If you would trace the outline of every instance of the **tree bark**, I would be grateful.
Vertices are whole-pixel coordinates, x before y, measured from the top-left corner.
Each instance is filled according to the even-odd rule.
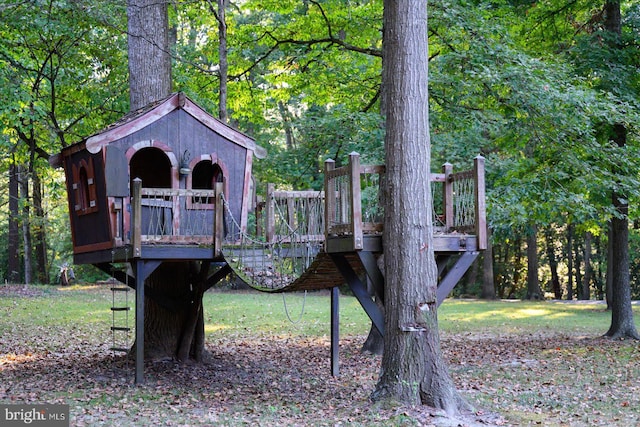
[[[219,51],[219,74],[220,78],[219,85],[219,119],[225,123],[229,120],[227,108],[227,91],[228,71],[227,48],[227,30],[225,9],[227,1],[225,0],[218,0],[218,10],[217,17],[218,21],[219,43],[218,49]]]
[[[19,255],[20,245],[19,219],[20,215],[19,210],[19,167],[12,161],[9,170],[9,200],[8,237],[8,268],[6,280],[10,283],[18,283],[20,280],[20,259]]]
[[[590,286],[592,279],[592,266],[591,262],[592,242],[592,234],[586,231],[584,241],[584,274],[582,284],[582,289],[580,295],[580,299],[585,300],[589,300],[591,296],[590,293]]]
[[[573,262],[574,260],[572,246],[573,248],[573,225],[569,224],[567,227],[567,243],[566,247],[567,261],[568,276],[567,291],[567,300],[572,300],[574,295],[573,282],[574,284]]]
[[[546,251],[549,264],[551,275],[551,289],[554,295],[554,299],[562,299],[562,291],[559,278],[558,271],[558,264],[555,251],[554,233],[550,226],[545,229],[545,235]]]
[[[618,214],[611,219],[611,234],[613,254],[612,277],[612,315],[610,328],[605,335],[612,338],[627,338],[640,339],[633,318],[629,274],[628,214],[629,208],[626,195],[619,194],[614,191],[612,197],[613,204]],[[620,0],[607,0],[604,7],[605,29],[619,38],[622,31],[622,24],[620,4]],[[612,141],[621,149],[626,146],[628,130],[623,123],[613,125],[612,136]],[[617,41],[613,48],[621,48]]]
[[[540,288],[538,274],[539,264],[537,238],[537,227],[533,224],[530,230],[527,234],[527,290],[526,299],[533,300],[537,300],[544,299]]]
[[[129,80],[130,96],[130,109],[133,111],[166,97],[171,93],[171,59],[169,49],[169,39],[167,5],[167,0],[128,0],[127,5],[128,27]]]
[[[19,165],[19,179],[18,177],[20,198],[22,202],[21,223],[23,243],[23,254],[24,284],[30,284],[33,282],[33,272],[32,255],[33,251],[32,246],[32,239],[30,227],[29,178],[28,177],[27,168]]]
[[[42,202],[43,197],[41,180],[37,172],[33,169],[32,173],[33,191],[32,189],[34,214],[35,219],[33,228],[34,232],[37,273],[37,282],[44,284],[50,283],[49,266],[47,254],[47,244],[45,228],[45,214]]]
[[[384,348],[380,378],[371,398],[413,404],[424,404],[443,409],[449,413],[456,413],[467,406],[457,392],[450,376],[440,348],[436,306],[437,268],[433,248],[433,225],[431,221],[431,195],[429,186],[430,146],[428,119],[428,70],[427,17],[426,2],[384,0],[383,83],[386,90],[386,177],[384,244],[385,279],[385,325]]]
[[[145,298],[144,327],[144,347],[145,359],[156,360],[202,361],[204,350],[204,322],[202,302],[204,285],[203,275],[206,277],[208,263],[203,263],[204,267],[199,268],[197,263],[188,261],[163,263],[150,275],[145,284],[147,289],[152,292],[151,296]],[[135,342],[130,353],[135,353]]]
[[[203,263],[204,267],[200,267],[193,261],[162,263],[146,280],[144,315],[144,352],[147,359],[172,359],[201,361],[204,350],[204,327],[202,301],[206,276],[208,272],[208,263]],[[166,0],[128,0],[128,41],[130,80],[130,108],[134,110],[167,97],[171,91],[171,60],[169,50],[169,32]],[[135,343],[131,352],[135,354]]]

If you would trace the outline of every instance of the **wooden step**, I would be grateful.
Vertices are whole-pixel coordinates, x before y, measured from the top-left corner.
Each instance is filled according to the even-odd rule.
[[[113,331],[124,331],[128,332],[131,331],[131,328],[127,327],[118,327],[112,326],[111,329]]]
[[[132,308],[128,307],[111,307],[111,311],[128,311]]]
[[[130,288],[128,287],[112,287],[110,288],[112,292],[129,292]]]

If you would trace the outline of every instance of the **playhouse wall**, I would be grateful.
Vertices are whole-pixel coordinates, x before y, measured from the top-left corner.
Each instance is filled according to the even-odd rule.
[[[105,188],[104,165],[101,153],[93,155],[86,151],[80,151],[72,154],[64,159],[64,166],[66,179],[71,228],[74,253],[84,252],[103,249],[111,246],[111,235],[106,193]],[[95,197],[96,209],[87,213],[76,210],[76,192],[73,186],[74,178],[72,171],[72,164],[78,165],[83,159],[87,162],[92,161],[95,184]]]

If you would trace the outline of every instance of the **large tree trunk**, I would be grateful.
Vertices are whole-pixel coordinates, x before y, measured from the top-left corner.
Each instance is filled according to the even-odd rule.
[[[457,413],[465,404],[455,389],[440,349],[436,301],[437,269],[433,248],[433,229],[431,214],[431,195],[429,186],[430,144],[428,124],[428,72],[427,17],[426,2],[384,0],[383,72],[387,110],[385,143],[386,155],[386,179],[384,240],[385,266],[385,325],[384,348],[380,377],[372,398],[414,404],[424,404],[443,409],[450,413]]]
[[[606,336],[613,338],[629,338],[640,339],[634,323],[631,302],[631,297],[629,276],[628,213],[629,208],[626,195],[614,193],[612,198],[613,204],[619,215],[611,219],[611,234],[613,254],[612,279],[612,299],[611,303],[612,313],[611,324]],[[605,28],[619,38],[622,31],[622,24],[620,4],[620,0],[607,0],[604,8]],[[626,146],[627,138],[627,129],[624,124],[614,124],[612,132],[612,141],[621,149]],[[621,47],[616,43],[613,47]]]
[[[128,40],[130,103],[130,107],[132,111],[164,98],[171,93],[171,57],[169,53],[169,39],[167,5],[167,0],[128,0],[127,5],[128,27]]]
[[[530,231],[527,234],[527,290],[526,299],[535,300],[544,299],[540,288],[538,275],[539,265],[537,238],[537,227],[533,224]]]
[[[146,359],[158,359],[169,358],[181,360],[201,360],[204,348],[204,327],[202,305],[203,286],[208,270],[208,263],[204,263],[201,272],[196,263],[188,261],[182,262],[164,263],[154,271],[146,281],[147,289],[144,308],[144,351]],[[171,60],[169,52],[169,32],[166,0],[128,0],[128,41],[130,80],[130,108],[134,110],[164,98],[171,93]]]
[[[20,280],[20,258],[19,254],[20,246],[19,217],[20,217],[19,208],[19,167],[12,161],[9,170],[9,200],[8,237],[8,268],[6,280],[10,283],[18,283]]]
[[[202,301],[208,263],[202,263],[205,269],[201,269],[198,263],[189,261],[163,263],[154,271],[146,281],[147,292],[153,294],[145,299],[144,336],[144,347],[145,359],[152,360],[159,360],[168,359],[186,361],[190,360],[198,362],[202,361],[204,350],[204,322]],[[130,353],[135,355],[135,343]]]
[[[612,338],[629,338],[640,339],[639,335],[634,322],[631,301],[630,279],[629,275],[628,212],[629,208],[626,197],[613,193],[613,204],[620,216],[611,218],[611,231],[610,236],[613,255],[611,271],[612,299],[611,303],[612,313],[610,328],[605,335]],[[619,147],[623,147],[626,143],[627,129],[622,125],[617,123],[614,127],[614,140]]]

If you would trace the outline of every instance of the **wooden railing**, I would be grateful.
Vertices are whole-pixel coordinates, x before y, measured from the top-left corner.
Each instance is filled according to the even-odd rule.
[[[133,183],[131,203],[131,241],[134,257],[140,256],[142,244],[190,244],[213,245],[217,255],[221,249],[223,233],[223,222],[224,208],[221,195],[223,187],[222,183],[216,183],[216,190],[176,189],[142,188],[142,180],[134,179]]]
[[[275,190],[274,184],[268,184],[265,208],[265,238],[267,242],[285,242],[294,236],[297,241],[320,242],[324,241],[324,191],[293,191]]]
[[[370,233],[380,233],[383,228],[383,212],[384,200],[383,191],[385,175],[385,165],[361,165],[359,155],[351,152],[348,165],[335,169],[335,162],[329,159],[325,163],[325,237],[351,236],[352,240],[351,249],[356,250],[362,249],[364,235]],[[453,173],[451,164],[445,164],[441,173],[434,173],[430,175],[433,205],[434,231],[438,233],[461,233],[474,234],[477,238],[477,249],[486,249],[486,218],[485,199],[484,158],[479,156],[474,159],[474,170]]]

